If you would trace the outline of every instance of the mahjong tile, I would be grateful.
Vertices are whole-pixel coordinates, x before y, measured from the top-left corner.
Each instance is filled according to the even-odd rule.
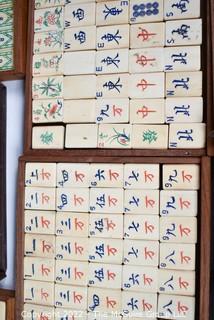
[[[55,211],[47,211],[29,210],[25,210],[24,214],[25,216],[25,225],[24,227],[25,233],[44,234],[55,234]]]
[[[56,239],[56,259],[60,260],[64,260],[84,261],[88,261],[88,248],[89,246],[88,241],[89,243],[88,238],[75,238],[69,237],[57,236]]]
[[[133,189],[129,189],[124,191],[124,212],[127,214],[133,214],[152,215],[158,215],[159,213],[159,190],[145,190]]]
[[[24,283],[24,302],[27,303],[37,304],[47,306],[53,306],[54,304],[54,283],[48,282],[35,281],[25,280]]]
[[[143,164],[134,163],[130,164],[125,164],[124,167],[124,188],[127,189],[159,189],[159,164]]]
[[[89,208],[90,212],[97,213],[122,213],[123,211],[123,189],[121,188],[91,188],[90,191],[90,203]]]
[[[58,211],[64,211],[83,212],[87,212],[89,208],[89,189],[87,188],[57,188],[56,191],[56,206]]]
[[[24,250],[25,256],[37,257],[50,258],[54,258],[55,254],[55,236],[51,235],[41,235],[27,234],[26,233],[24,243],[25,241],[25,248]]]
[[[55,264],[55,260],[53,259],[47,259],[35,257],[25,257],[24,260],[24,279],[42,281],[54,282]]]
[[[27,186],[38,187],[36,186],[43,187],[55,187],[56,185],[56,163],[45,163],[27,162],[25,168],[25,185]]]
[[[88,215],[84,213],[62,212],[58,212],[56,215],[56,235],[68,236],[77,237],[87,237],[88,235],[88,229],[89,219]]]
[[[110,214],[108,215],[103,213],[101,214],[90,214],[89,227],[89,236],[92,237],[109,238],[107,239],[115,238],[122,239],[123,237],[123,215],[119,214],[121,215]]]
[[[88,270],[89,266],[88,262],[73,261],[65,260],[56,260],[55,273],[55,279],[56,283],[69,285],[73,286],[87,286],[88,278]]]
[[[89,168],[90,172],[90,186],[92,187],[96,187],[101,188],[99,187],[112,188],[122,188],[123,186],[123,165],[121,164],[109,163],[92,163]]]
[[[77,286],[76,287],[72,286],[57,284],[55,286],[55,307],[65,307],[71,308],[74,310],[87,310],[87,287],[83,287]]]
[[[89,164],[85,163],[57,163],[57,186],[59,187],[80,188],[86,188],[90,186],[89,177],[89,168],[90,168]]]
[[[114,239],[94,238],[90,238],[89,241],[89,261],[101,263],[120,264],[122,263],[123,253],[123,246],[122,248],[123,240],[121,239]]]
[[[105,288],[112,289],[121,289],[122,285],[122,265],[109,264],[95,263],[89,263],[89,268],[88,283],[89,287]]]
[[[127,239],[132,239],[151,240],[159,240],[159,216],[155,215],[131,215],[125,214],[124,219],[124,238]]]

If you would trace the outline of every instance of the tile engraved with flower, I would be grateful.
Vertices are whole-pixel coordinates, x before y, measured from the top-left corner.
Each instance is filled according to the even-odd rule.
[[[41,142],[44,144],[48,145],[53,142],[53,133],[51,132],[46,131],[46,132],[40,135]]]

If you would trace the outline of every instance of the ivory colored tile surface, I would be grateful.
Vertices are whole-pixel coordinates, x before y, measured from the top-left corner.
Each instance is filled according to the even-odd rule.
[[[124,256],[123,261],[124,265],[143,266],[150,266],[157,267],[159,263],[159,242],[157,241],[149,241],[129,240],[125,239],[124,242]]]
[[[145,49],[134,49],[129,51],[129,72],[132,73],[153,72],[160,72],[164,70],[164,48],[147,48]]]
[[[188,97],[184,98],[168,98],[166,99],[165,112],[166,120],[165,118],[166,123],[188,123],[186,122],[198,123],[202,122],[203,118],[203,98],[201,97],[193,97],[189,98]]]
[[[158,240],[159,238],[159,216],[153,215],[125,215],[124,218],[124,238],[129,239],[154,240]]]
[[[86,240],[89,242],[89,261],[91,262],[102,263],[119,264],[119,266],[122,262],[123,256],[123,240],[119,239],[110,239],[94,238],[90,238]],[[90,310],[93,311],[95,310]]]
[[[159,190],[144,190],[128,189],[130,190],[125,190],[124,195],[124,212],[129,214],[158,215],[159,213]]]
[[[69,4],[65,6],[65,18],[64,25],[65,23],[65,28],[76,26],[82,26],[95,25],[95,3],[84,3],[78,4],[80,3],[76,4]]]
[[[24,283],[24,301],[25,303],[29,303],[47,306],[53,306],[54,304],[54,283],[49,282],[45,282],[35,281],[25,280]]]
[[[122,286],[123,290],[134,291],[138,291],[152,293],[156,293],[158,288],[158,269],[154,267],[136,266],[130,266],[127,265],[123,266],[123,275]]]
[[[97,313],[96,311],[94,312],[88,312],[87,316],[87,320],[99,320],[97,319],[101,320],[102,318],[102,320],[106,319],[106,316],[108,320],[117,320],[115,319],[121,320],[122,318],[121,316],[117,314],[115,315],[116,314],[111,315],[104,313]]]
[[[51,188],[33,187],[26,187],[25,190],[25,209],[42,210],[55,210],[55,188]]]
[[[199,148],[205,148],[206,142],[206,124],[204,123],[194,123],[190,124],[184,123],[186,124],[170,124],[169,133],[169,147],[170,149],[181,148],[186,149],[192,148],[190,149]]]
[[[63,149],[64,145],[64,127],[62,126],[39,126],[37,127],[33,127],[32,134],[32,148],[35,149]]]
[[[6,318],[6,303],[1,301],[0,304],[0,319],[5,320]]]
[[[202,94],[202,74],[201,70],[196,72],[188,72],[170,73],[166,73],[166,97],[181,97],[188,96],[192,97],[197,96],[201,96]]]
[[[105,74],[120,73],[124,73],[129,71],[129,50],[127,49],[115,49],[111,50],[107,50],[99,51],[96,54],[96,73],[99,74]]]
[[[95,92],[96,90],[96,76],[94,75],[78,75],[76,76],[68,76],[64,77],[64,99],[86,99],[95,98],[96,94]]]
[[[87,214],[64,212],[58,212],[56,215],[56,233],[57,235],[77,237],[87,237],[88,235],[88,223],[89,217]]]
[[[188,47],[170,47],[164,48],[164,63],[165,67],[164,68],[165,72],[189,71],[199,71],[201,68],[201,50],[200,46],[192,46]]]
[[[32,98],[35,99],[43,99],[58,98],[62,98],[63,96],[63,77],[61,76],[52,76],[48,77],[35,77],[33,78],[32,87]]]
[[[56,268],[55,279],[56,283],[79,286],[87,286],[88,272],[88,262],[72,261],[60,260],[56,260]]]
[[[122,294],[122,308],[123,314],[133,316],[149,318],[147,316],[152,314],[156,314],[157,308],[157,294],[154,293],[136,292],[123,291]]]
[[[55,284],[55,306],[58,307],[67,307],[75,310],[87,310],[87,287],[73,287],[59,284]]]
[[[159,283],[159,292],[162,293],[170,294],[175,295],[173,294],[181,295],[194,296],[195,292],[195,273],[194,271],[174,270],[164,270],[160,269],[159,271],[158,269],[159,277],[158,275]]]
[[[89,187],[90,183],[89,182],[89,167],[90,167],[88,163],[57,163],[57,186],[59,187],[80,188],[85,188]]]
[[[88,50],[95,49],[96,47],[96,26],[84,26],[82,27],[77,27],[69,28],[64,30],[64,50],[67,51],[73,51]]]
[[[33,76],[52,75],[63,75],[63,68],[64,60],[63,55],[61,52],[55,53],[49,53],[39,54],[33,55],[33,61],[32,65],[33,71]]]
[[[182,190],[182,194],[180,191],[172,190],[174,191],[168,190],[161,190],[160,193],[160,215],[165,217],[172,216],[196,216],[198,212],[198,198],[197,191],[186,191]]]
[[[181,317],[185,320],[194,320],[195,318],[195,298],[191,297],[183,296],[178,296],[161,294],[159,295],[158,304],[158,317],[162,318],[167,319],[179,320]]]
[[[43,281],[54,282],[55,264],[55,260],[53,259],[35,258],[29,257],[25,257],[24,260],[24,277],[25,279]]]
[[[34,30],[35,32],[39,32],[55,30],[59,30],[63,29],[63,20],[64,8],[62,7],[51,7],[47,9],[43,9],[35,10],[34,13]]]
[[[143,73],[141,74],[134,74],[130,75],[129,82],[129,97],[132,98],[138,98],[136,99],[145,98],[163,98],[165,95],[164,91],[165,85],[165,77],[164,73]]]
[[[54,163],[33,163],[27,162],[25,168],[25,185],[28,186],[50,187],[55,187],[56,185],[56,164]]]
[[[96,102],[96,112],[95,116],[97,124],[98,123],[128,123],[129,121],[129,98],[115,99],[108,98],[110,99],[97,99]]]
[[[88,211],[89,201],[89,189],[87,188],[57,188],[56,191],[56,206],[58,211],[64,211],[83,212]]]
[[[103,2],[97,3],[96,10],[96,24],[97,26],[108,25],[122,24],[126,24],[128,23],[129,7],[129,1],[105,1],[107,2]]]
[[[55,211],[45,211],[25,210],[25,233],[44,234],[55,234]]]
[[[199,165],[195,164],[178,164],[172,165],[167,164],[163,165],[163,189],[185,190],[198,190],[200,187],[200,170]]]
[[[119,74],[103,75],[99,75],[97,76],[96,89],[96,97],[99,98],[127,98],[128,96],[128,91],[130,78],[129,74],[124,73],[126,74]]]
[[[68,124],[66,127],[65,148],[96,148],[97,146],[97,142],[98,126],[95,124],[71,124],[73,125]]]
[[[123,211],[123,203],[124,193],[122,187],[121,189],[117,188],[91,188],[90,191],[90,204],[89,208],[90,212],[97,213],[122,213]]]
[[[135,24],[130,26],[130,48],[140,48],[163,47],[165,42],[165,23],[161,22],[159,23],[151,23]]]
[[[158,21],[162,21],[163,19],[163,0],[159,0],[154,2],[148,2],[148,0],[130,0],[130,22],[133,23],[153,22]]]
[[[87,53],[83,51],[77,51],[75,52],[65,52],[64,55],[64,75],[69,75],[90,74],[94,74],[95,72],[95,57],[96,51],[87,51]]]
[[[159,171],[160,169],[159,164],[138,164],[135,163],[131,164],[125,164],[124,167],[124,188],[127,189],[159,189]]]
[[[130,102],[130,123],[137,124],[154,124],[158,123],[158,124],[166,122],[165,121],[165,100],[163,99],[131,99]]]
[[[25,237],[25,256],[30,256],[48,258],[54,258],[55,254],[55,236],[51,235],[42,235],[26,234]]]
[[[194,217],[161,217],[160,220],[160,241],[162,242],[175,243],[186,243],[193,244],[197,242],[197,219]]]
[[[201,45],[202,41],[202,20],[200,19],[191,19],[189,20],[185,20],[167,21],[166,24],[166,37],[165,42],[166,46],[176,46],[183,45],[181,46],[196,45]]]
[[[184,1],[181,3],[177,2],[177,3],[173,0],[165,0],[164,3],[164,16],[165,20],[183,19],[188,18],[196,18],[200,17],[200,0],[196,0],[194,1],[192,0],[188,1]]]
[[[195,270],[196,268],[195,261],[196,250],[195,245],[191,244],[172,244],[164,243],[160,243],[160,268],[167,269],[188,270]]]
[[[133,125],[132,136],[132,146],[133,148],[144,149],[167,149],[168,145],[168,126],[166,125]]]
[[[122,283],[122,265],[105,264],[97,263],[90,263],[89,266],[89,278],[88,283],[90,287],[104,288],[113,289],[121,289]]]
[[[52,307],[48,307],[39,305],[35,305],[26,303],[24,305],[24,314],[28,315],[30,314],[32,320],[38,320],[40,316],[41,317],[46,317],[46,320],[54,320],[54,313],[55,309]]]
[[[94,123],[95,121],[95,108],[96,100],[94,99],[81,99],[79,100],[65,100],[64,103],[64,112],[63,121],[66,123],[87,123],[89,122]]]
[[[88,238],[73,238],[69,237],[57,236],[56,239],[56,259],[59,260],[65,260],[84,261],[88,261],[88,249],[89,251],[88,244]]]
[[[107,313],[120,312],[121,310],[121,290],[102,289],[94,288],[89,288],[88,291],[88,311],[103,312]],[[99,304],[95,303],[94,298],[95,300],[95,296],[98,302],[99,300]]]
[[[90,214],[89,231],[89,236],[92,237],[98,237],[112,239],[110,238],[122,239],[123,237],[123,215],[118,215],[112,214],[106,215],[108,214]]]
[[[87,312],[82,310],[75,310],[60,308],[56,308],[56,313],[55,320],[69,320],[69,316],[70,317],[74,320],[77,320],[81,318],[81,320],[87,320]],[[69,1],[71,0],[67,0]]]
[[[132,133],[132,126],[128,124],[101,124],[100,126],[99,124],[98,144],[98,148],[131,148],[131,144],[132,138],[131,139]]]
[[[129,47],[129,26],[130,25],[127,24],[123,25],[117,25],[109,26],[97,27],[97,35],[96,46],[97,50],[112,49],[125,48]]]
[[[40,33],[35,33],[34,38],[34,53],[56,52],[62,52],[63,50],[63,44],[64,32],[61,30],[54,30],[56,31],[52,31]]]
[[[51,7],[59,5],[60,6],[64,5],[67,0],[48,0],[50,1],[42,0],[36,0],[35,3],[35,8],[38,9],[42,8]]]
[[[45,123],[58,122],[62,122],[64,117],[63,118],[64,108],[64,104],[62,99],[46,99],[44,100],[33,100],[32,103],[32,122],[35,123]]]
[[[101,188],[99,187],[112,188],[122,188],[123,186],[123,168],[124,168],[123,164],[108,163],[102,164],[104,163],[91,163],[89,169],[90,167],[90,186],[92,187],[96,187]]]

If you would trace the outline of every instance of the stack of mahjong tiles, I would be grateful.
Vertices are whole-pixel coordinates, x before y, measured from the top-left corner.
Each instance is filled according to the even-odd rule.
[[[136,319],[178,319],[195,320],[195,245],[197,241],[197,220],[196,216],[198,212],[197,195],[199,188],[199,166],[194,164],[161,165],[157,164],[73,163],[31,163],[26,163],[25,172],[25,231],[24,284],[24,316],[30,315],[33,320],[45,315],[47,320],[86,319],[95,320],[104,318],[114,320],[129,317]]]
[[[13,64],[13,27],[14,29],[13,22],[13,0],[0,0],[0,72],[9,70],[13,69],[14,65]]]
[[[159,0],[155,1],[141,0],[119,1],[67,0],[35,0],[34,39],[32,69],[33,78],[32,91],[32,120],[33,124],[32,139],[32,148],[62,149],[67,148],[95,148],[178,149],[205,148],[205,125],[203,121],[202,82],[201,61],[202,23],[200,16],[200,0],[179,1],[173,0]]]

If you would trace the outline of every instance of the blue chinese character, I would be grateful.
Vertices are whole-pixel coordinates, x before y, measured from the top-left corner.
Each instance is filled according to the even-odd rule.
[[[96,254],[98,254],[100,257],[101,259],[104,255],[104,244],[102,244],[100,245],[95,247],[96,251],[95,250]]]
[[[130,276],[129,281],[133,282],[132,283],[132,285],[137,285],[135,284],[139,285],[139,274],[136,274],[132,273],[131,278]]]
[[[102,36],[101,39],[106,41],[109,42],[115,41],[118,45],[119,43],[118,39],[119,40],[122,39],[122,36],[119,35],[119,30],[117,30],[115,34],[111,33],[107,33]]]
[[[134,255],[137,259],[138,257],[139,250],[134,248],[135,247],[131,247],[131,251],[128,252],[128,255]]]
[[[103,279],[104,281],[104,271],[102,267],[101,269],[97,270],[94,271],[95,275],[95,279],[96,278],[100,281],[98,282],[102,282]]]
[[[117,52],[117,55],[113,58],[109,56],[108,56],[102,60],[101,59],[101,63],[103,63],[107,65],[108,66],[113,64],[114,65],[118,68],[119,67],[120,59],[118,59],[119,55]]]
[[[175,209],[177,208],[172,205],[175,203],[175,197],[173,196],[169,197],[171,198],[171,201],[167,201],[167,203],[166,207],[169,208]]]
[[[182,12],[181,13],[181,14],[188,11],[187,7],[186,7],[188,3],[189,5],[189,0],[179,0],[181,1],[176,2],[178,3],[172,4],[172,8],[175,7]]]
[[[107,8],[103,10],[104,15],[105,13],[105,19],[104,17],[105,21],[109,15],[111,16],[115,16],[120,14],[123,10],[124,9],[119,9],[115,7],[111,7],[110,9],[105,3],[105,8]]]
[[[101,220],[96,220],[95,223],[95,229],[99,231],[100,232],[102,232],[104,228],[104,226],[103,219],[99,219]]]
[[[102,179],[105,180],[104,172],[106,171],[99,169],[98,169],[96,174],[95,175],[96,179],[97,177],[100,182]]]
[[[64,206],[66,206],[68,204],[67,195],[65,194],[61,194],[61,205],[57,207],[61,210]]]
[[[173,290],[174,290],[173,284],[171,283],[173,280],[174,279],[172,275],[172,277],[164,283],[164,286],[166,286]]]
[[[177,183],[177,180],[175,179],[177,176],[177,170],[173,170],[174,174],[171,174],[169,177],[168,181],[172,181]]]
[[[73,17],[78,19],[80,21],[84,19],[84,10],[80,8],[76,9],[78,10],[71,12],[73,13]]]
[[[169,262],[173,263],[175,266],[175,260],[174,262],[173,258],[170,257],[173,257],[175,254],[175,250],[173,250],[173,252],[167,256],[166,255],[165,260],[169,260]]]
[[[138,224],[140,223],[135,223],[133,220],[130,226],[129,224],[128,230],[134,229],[137,233],[138,231],[138,229],[140,225]]]
[[[117,81],[115,83],[110,80],[111,81],[106,82],[103,86],[103,88],[107,88],[109,91],[114,90],[118,91],[120,93],[119,87],[120,88],[122,88],[122,84],[120,82],[120,76]]]
[[[139,205],[139,203],[140,199],[135,197],[136,196],[132,196],[132,200],[129,201],[130,206],[131,205],[134,205],[138,207]]]
[[[181,27],[176,30],[174,30],[173,29],[172,34],[177,33],[177,34],[182,36],[182,39],[188,38],[188,32],[190,28],[190,26],[183,24],[182,23]]]
[[[174,84],[175,84],[175,88],[180,87],[182,87],[184,89],[189,90],[189,86],[188,85],[190,79],[188,76],[186,79],[182,78],[180,79],[176,79],[171,82]]]
[[[81,43],[79,44],[85,43],[86,39],[86,33],[83,31],[79,31],[79,33],[75,33],[74,36],[75,40],[77,40]]]
[[[187,59],[184,59],[187,57],[187,53],[180,53],[178,54],[172,54],[171,57],[172,58],[174,63],[176,62],[180,62],[180,64],[187,64]]]
[[[105,195],[104,193],[101,197],[97,197],[97,200],[96,205],[97,205],[101,208],[103,208],[105,205]]]
[[[186,116],[190,116],[190,112],[188,110],[190,109],[190,105],[183,105],[181,106],[176,106],[174,107],[175,113],[176,115],[180,113],[182,113]]]
[[[183,139],[187,141],[193,141],[193,139],[191,135],[193,132],[193,131],[191,128],[190,130],[186,130],[180,131],[177,132],[178,138],[179,140]]]
[[[135,173],[133,169],[131,173],[133,174],[129,176],[128,179],[133,179],[137,181],[138,181],[139,175],[139,173]]]
[[[131,301],[126,304],[130,307],[131,307],[132,311],[136,309],[138,310],[138,300],[133,298],[132,298],[129,300]]]
[[[94,311],[96,307],[100,305],[100,300],[98,295],[94,294],[93,297],[93,305],[88,307],[90,308],[89,309],[92,311]]]

